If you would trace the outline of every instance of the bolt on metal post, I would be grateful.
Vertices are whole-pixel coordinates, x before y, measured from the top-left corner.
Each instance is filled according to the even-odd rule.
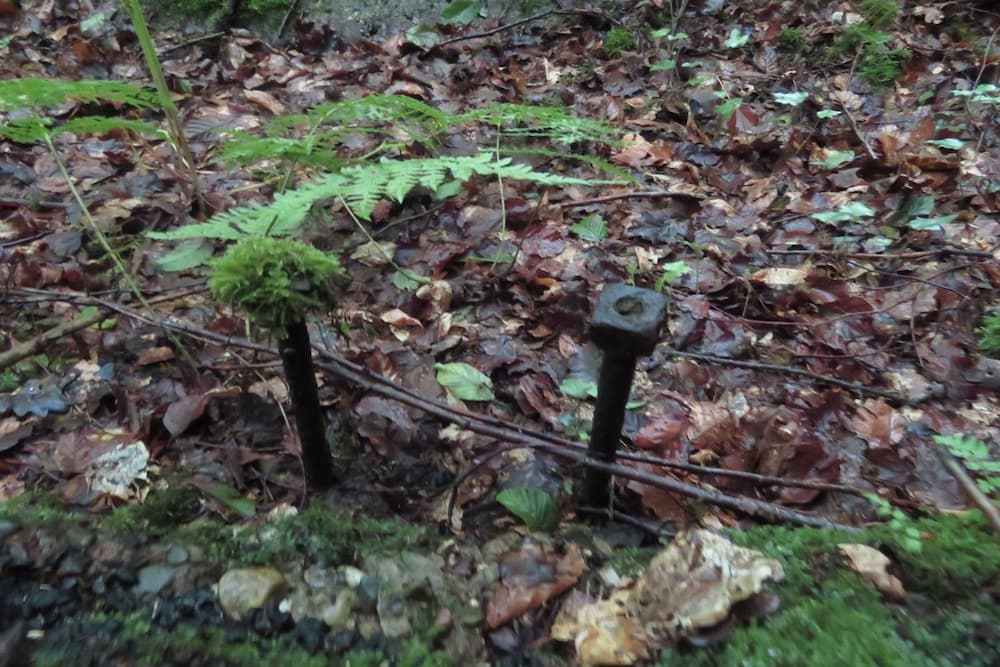
[[[597,460],[613,463],[624,424],[625,414],[638,357],[650,355],[659,339],[659,330],[666,316],[668,298],[663,294],[622,284],[607,285],[599,298],[590,325],[590,339],[604,352],[599,374],[597,400],[588,455]],[[611,495],[611,474],[605,471],[587,469],[582,492],[582,503],[593,507],[602,508],[609,506]]]

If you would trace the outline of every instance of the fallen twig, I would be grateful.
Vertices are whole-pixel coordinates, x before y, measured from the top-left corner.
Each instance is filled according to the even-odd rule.
[[[956,479],[962,489],[969,498],[984,514],[990,522],[996,532],[1000,534],[1000,509],[980,489],[961,464],[944,445],[936,442],[935,447],[944,466]]]
[[[672,197],[696,199],[703,199],[706,197],[693,192],[664,190],[657,191],[644,191],[619,193],[583,199],[577,199],[557,204],[559,208],[566,209],[605,203],[618,200],[627,199],[650,198],[668,198]]]
[[[808,377],[823,383],[835,385],[863,395],[878,397],[901,403],[910,403],[909,399],[889,392],[864,385],[814,373],[806,370],[794,367],[747,360],[739,360],[698,353],[674,350],[670,350],[670,354],[723,365],[769,371]]]
[[[549,10],[536,15],[498,26],[490,30],[462,35],[442,41],[428,47],[426,53],[431,53],[437,50],[456,43],[487,37],[536,21],[555,15],[579,15],[597,17],[618,23],[601,12],[585,9],[559,9],[555,10]]]
[[[108,313],[101,311],[96,313],[77,316],[76,318],[40,333],[32,339],[11,348],[0,354],[0,370],[8,367],[38,353],[50,344],[55,342],[70,334],[93,325],[106,318]]]
[[[927,257],[944,256],[952,255],[988,259],[994,259],[997,248],[986,251],[971,250],[955,248],[942,248],[934,250],[905,252],[899,253],[870,253],[801,248],[803,249],[764,249],[765,253],[775,255],[821,255],[831,257],[859,259],[888,260],[918,259]]]

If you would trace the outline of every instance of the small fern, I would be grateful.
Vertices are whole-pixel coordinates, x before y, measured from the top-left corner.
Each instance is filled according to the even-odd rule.
[[[116,130],[128,130],[141,134],[167,138],[167,134],[152,123],[143,121],[95,116],[82,116],[70,120],[58,126],[49,118],[28,118],[14,120],[5,125],[0,125],[0,136],[4,136],[16,142],[26,144],[44,141],[46,137],[62,132],[77,134],[92,134],[101,135]]]
[[[275,159],[327,169],[340,169],[344,162],[337,152],[346,137],[363,132],[394,138],[401,143],[384,145],[378,150],[383,154],[416,141],[434,149],[441,144],[445,134],[463,126],[482,125],[493,127],[503,135],[520,138],[545,138],[568,145],[586,141],[616,144],[619,131],[607,123],[580,118],[560,107],[540,107],[512,104],[501,104],[460,114],[448,114],[411,97],[390,95],[373,95],[367,97],[317,105],[307,113],[278,117],[270,122],[263,138],[245,134],[236,135],[222,147],[221,158],[227,165],[246,164]],[[592,156],[564,152],[564,156],[591,162]]]
[[[387,198],[400,203],[418,186],[435,192],[449,177],[461,182],[475,176],[531,181],[547,185],[592,185],[630,181],[628,174],[596,156],[527,145],[527,140],[543,137],[567,146],[584,142],[617,143],[618,130],[606,123],[579,118],[564,108],[501,104],[460,114],[450,114],[407,96],[374,95],[363,98],[320,104],[303,113],[274,118],[267,126],[264,138],[241,133],[230,135],[220,151],[220,160],[231,166],[278,161],[314,169],[320,173],[297,189],[277,194],[271,204],[254,204],[221,213],[205,222],[195,223],[168,232],[149,233],[154,239],[183,241],[158,262],[163,269],[178,270],[197,266],[209,258],[214,248],[208,240],[235,241],[262,236],[294,236],[316,203],[334,199],[343,201],[359,219],[368,221],[378,201]],[[474,155],[399,159],[416,141],[434,152],[447,134],[467,129],[476,132],[486,126],[500,136],[516,138],[515,146],[506,146],[499,140]],[[538,170],[512,161],[513,154],[582,161],[621,180],[611,181],[565,177]],[[343,157],[342,148],[347,138],[361,133],[371,134],[384,138],[381,144],[361,160]]]
[[[326,174],[296,189],[277,195],[271,204],[236,208],[217,215],[205,222],[186,225],[175,230],[149,234],[152,238],[167,240],[198,239],[237,240],[265,235],[288,236],[297,232],[314,204],[322,200],[342,198],[360,219],[369,220],[375,205],[384,197],[400,202],[418,185],[433,191],[442,185],[449,176],[463,182],[475,175],[517,180],[526,180],[548,185],[582,185],[605,184],[614,182],[574,178],[536,171],[526,164],[512,164],[510,158],[497,159],[490,153],[484,152],[471,156],[426,158],[403,160],[383,160],[375,164],[349,167],[338,173]],[[169,254],[164,261],[172,259]]]
[[[159,106],[159,100],[156,93],[123,82],[99,80],[67,81],[38,78],[20,78],[0,81],[0,111],[45,107],[50,108],[60,106],[67,102],[90,102],[105,101],[119,103],[138,108],[155,108]]]
[[[157,107],[158,99],[155,93],[122,82],[90,80],[80,81],[66,81],[32,78],[0,80],[0,111],[57,107],[70,102],[95,102],[102,101],[142,108]],[[43,117],[20,118],[0,125],[0,135],[19,143],[31,143],[40,142],[58,132],[68,132],[76,134],[105,134],[114,130],[124,129],[143,134],[166,136],[154,124],[136,120],[98,116],[79,116],[57,126],[51,118]]]
[[[567,145],[585,141],[598,142],[615,145],[621,142],[616,138],[621,135],[618,130],[609,124],[579,117],[560,107],[544,106],[531,106],[515,104],[499,104],[475,110],[454,117],[455,121],[462,123],[475,122],[500,127],[503,134],[527,137],[544,137]]]

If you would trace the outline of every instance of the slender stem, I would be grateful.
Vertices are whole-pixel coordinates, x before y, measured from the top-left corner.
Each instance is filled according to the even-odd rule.
[[[140,43],[152,79],[157,89],[159,98],[166,117],[171,139],[184,167],[188,172],[191,183],[191,195],[200,207],[203,202],[195,161],[185,135],[179,111],[174,102],[161,67],[155,47],[138,0],[123,0],[131,18],[136,35]]]

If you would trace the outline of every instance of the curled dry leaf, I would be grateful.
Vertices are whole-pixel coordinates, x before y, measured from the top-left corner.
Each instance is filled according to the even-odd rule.
[[[550,599],[573,587],[586,569],[586,562],[578,545],[570,542],[562,555],[543,550],[539,545],[529,544],[519,550],[506,553],[499,559],[501,585],[487,606],[487,624],[490,629],[495,629],[531,610],[546,603]]]
[[[577,658],[582,664],[630,665],[651,655],[665,643],[717,624],[726,618],[732,605],[759,593],[767,580],[779,581],[784,577],[781,564],[755,551],[735,546],[724,538],[706,530],[691,530],[680,533],[674,541],[654,558],[632,588],[617,591],[608,599],[585,605],[572,599],[560,612],[551,632],[553,639],[575,642]]]
[[[891,600],[898,601],[905,599],[906,593],[902,583],[899,579],[888,572],[888,568],[891,563],[890,559],[878,550],[863,544],[839,544],[839,549],[851,561],[851,568],[871,583],[884,595]]]

